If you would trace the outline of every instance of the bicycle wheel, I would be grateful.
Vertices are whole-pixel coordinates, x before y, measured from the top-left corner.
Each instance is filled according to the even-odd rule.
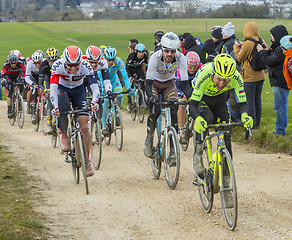
[[[17,122],[20,129],[22,129],[23,128],[25,116],[24,111],[23,99],[22,96],[18,96],[17,99],[16,111],[17,113]]]
[[[74,180],[76,184],[79,184],[80,178],[80,174],[79,169],[80,167],[79,160],[77,159],[81,158],[79,156],[80,154],[79,149],[77,145],[76,138],[74,142],[72,138],[72,133],[70,129],[69,130],[68,134],[69,138],[70,152],[68,153],[66,153],[68,158],[69,156],[71,160],[71,164],[73,175]]]
[[[177,133],[174,127],[170,126],[168,130],[168,136],[166,140],[167,140],[164,157],[164,169],[167,183],[170,189],[174,189],[176,186],[178,181],[180,168],[180,153],[178,137]]]
[[[109,145],[111,141],[111,135],[113,126],[112,121],[112,109],[110,109],[108,114],[107,117],[106,123],[107,123],[106,127],[109,131],[109,135],[108,136],[104,136],[104,140],[107,146],[108,145]]]
[[[81,165],[83,176],[84,182],[85,184],[86,194],[89,194],[89,190],[87,177],[87,173],[86,166],[88,162],[88,159],[85,144],[82,134],[79,132],[78,131],[76,136],[75,142],[76,146],[75,151],[76,158],[77,160],[77,164]]]
[[[100,166],[101,162],[102,150],[102,145],[101,130],[100,125],[98,121],[95,122],[93,118],[91,121],[91,149],[90,154],[91,152],[90,158],[92,162],[95,169],[98,170]]]
[[[208,213],[211,211],[213,204],[214,195],[213,191],[212,178],[212,171],[213,170],[209,169],[209,161],[208,152],[206,148],[204,150],[203,156],[202,154],[203,163],[206,169],[205,173],[204,174],[203,173],[201,178],[198,176],[197,178],[199,195],[200,197],[201,203],[205,211]]]
[[[137,89],[135,93],[131,98],[131,118],[134,122],[135,121],[137,113],[136,99],[137,91]]]
[[[117,106],[115,106],[114,122],[113,127],[114,125],[115,138],[116,146],[119,151],[123,150],[122,149],[123,143],[123,125],[121,112],[119,107]]]
[[[39,107],[38,103],[39,103],[37,100],[36,110],[35,111],[36,121],[37,122],[33,123],[33,129],[37,132],[38,132],[39,126],[39,120],[40,122],[39,115],[39,109],[38,105]]]
[[[221,203],[224,214],[227,224],[227,225],[230,230],[234,230],[236,226],[238,213],[238,208],[237,193],[235,175],[232,160],[230,154],[228,150],[224,148],[224,149],[221,150],[221,164],[223,160],[222,169],[222,174],[219,174],[219,176],[223,177],[221,182],[224,184],[220,187],[220,191]]]
[[[46,131],[47,121],[47,104],[45,98],[42,97],[42,102],[40,110],[40,117],[41,129],[44,135],[47,135]]]
[[[153,142],[157,144],[156,145],[154,149],[154,153],[152,158],[151,160],[151,164],[153,175],[155,179],[159,179],[161,171],[161,136],[160,137],[157,129],[157,127],[154,134]]]
[[[14,126],[16,119],[16,114],[17,102],[15,98],[15,96],[13,96],[12,109],[13,117],[8,119],[10,120],[9,121],[10,125]]]
[[[143,123],[145,115],[145,107],[146,109],[145,97],[143,91],[140,89],[138,89],[136,101],[136,106],[138,117],[140,123]]]
[[[53,148],[56,148],[57,144],[57,134],[58,136],[57,132],[57,128],[55,122],[53,125],[52,123],[53,131],[51,135],[51,144]]]

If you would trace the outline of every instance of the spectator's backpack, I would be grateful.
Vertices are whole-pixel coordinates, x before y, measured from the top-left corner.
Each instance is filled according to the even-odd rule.
[[[254,47],[252,51],[252,59],[250,60],[248,60],[252,69],[256,71],[260,71],[266,69],[267,67],[264,62],[264,59],[260,57],[260,54],[257,49],[257,45],[260,44],[262,45],[263,43],[262,39],[260,37],[258,41],[252,38],[248,38],[245,40],[249,40],[255,43]]]

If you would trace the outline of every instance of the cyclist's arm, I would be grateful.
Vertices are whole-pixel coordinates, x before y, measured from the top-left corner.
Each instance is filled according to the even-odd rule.
[[[112,91],[112,87],[109,76],[108,69],[102,69],[101,72],[102,77],[105,89],[106,92],[110,90],[111,91]]]
[[[149,98],[153,96],[152,89],[153,80],[147,79],[146,82],[145,87],[145,91],[148,97]]]
[[[199,101],[193,100],[191,100],[189,104],[189,112],[191,116],[194,120],[199,116],[198,105],[199,107]]]
[[[86,76],[88,81],[88,87],[89,85],[92,91],[92,102],[97,102],[100,96],[100,93],[97,81],[97,78],[93,75],[88,75]]]
[[[119,64],[119,68],[121,73],[124,80],[124,82],[126,86],[126,87],[128,91],[131,87],[131,84],[125,68],[125,66],[122,60],[120,58]]]
[[[31,79],[31,67],[32,67],[31,65],[33,64],[31,60],[28,64],[27,69],[26,67],[25,77],[25,81],[28,85],[32,86],[30,85],[33,85],[33,81]]]
[[[50,84],[50,99],[52,103],[54,109],[58,109],[59,108],[58,103],[58,89],[59,79],[59,75],[57,74],[53,74],[51,75]]]

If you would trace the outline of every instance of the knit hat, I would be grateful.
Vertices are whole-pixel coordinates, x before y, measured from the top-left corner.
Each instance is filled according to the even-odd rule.
[[[222,32],[222,34],[227,36],[229,37],[233,35],[234,33],[235,35],[234,25],[230,22],[229,22],[223,27]]]
[[[282,37],[280,41],[280,43],[281,47],[282,47],[287,50],[291,49],[292,47],[292,36],[287,35],[287,36]]]
[[[187,32],[185,33],[184,33],[182,38],[184,39],[188,36],[192,34],[189,33]]]
[[[161,41],[161,39],[164,34],[164,32],[162,31],[158,31],[154,34],[154,38],[160,41]]]
[[[212,36],[217,39],[221,39],[222,37],[222,28],[214,28],[213,30],[212,28],[211,35]]]

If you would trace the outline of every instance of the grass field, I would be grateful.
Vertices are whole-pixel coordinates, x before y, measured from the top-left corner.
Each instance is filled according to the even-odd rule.
[[[0,23],[0,27],[2,44],[0,50],[0,63],[3,64],[10,50],[15,49],[19,49],[25,57],[30,56],[36,49],[40,49],[44,51],[51,46],[55,46],[61,53],[65,47],[69,45],[76,45],[80,47],[85,54],[86,48],[90,45],[112,45],[117,49],[119,57],[126,61],[128,54],[128,39],[135,38],[144,44],[149,51],[154,49],[154,42],[153,35],[157,30],[170,31],[180,34],[186,32],[190,32],[193,36],[201,38],[202,42],[210,37],[210,30],[213,26],[218,25],[224,26],[229,20],[235,25],[236,35],[240,40],[244,37],[242,31],[245,24],[250,21],[255,21],[258,25],[261,37],[270,45],[270,29],[278,24],[278,20],[272,19],[205,19],[176,19],[154,20],[135,20],[113,21],[93,21],[71,22],[54,22],[6,23]],[[272,90],[267,79],[265,82],[262,97],[263,103],[262,126],[259,130],[255,131],[254,144],[266,149],[274,151],[282,151],[292,153],[292,147],[290,147],[290,138],[292,135],[292,125],[290,121],[287,127],[288,135],[284,137],[278,137],[271,134],[274,130],[275,124],[275,114],[273,110],[273,101]],[[284,20],[280,23],[285,25],[292,35],[292,20]],[[291,94],[289,97],[289,120],[292,113],[291,100]],[[279,144],[270,144],[272,142]]]

